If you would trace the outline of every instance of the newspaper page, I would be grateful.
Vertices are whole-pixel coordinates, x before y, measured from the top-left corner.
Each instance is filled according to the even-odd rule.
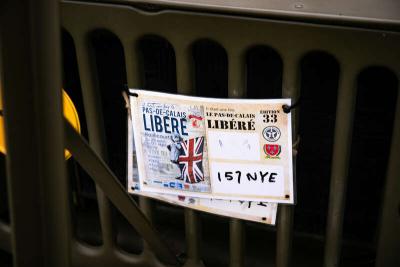
[[[290,105],[290,99],[259,100],[202,98],[168,94],[141,90],[130,90],[130,101],[137,156],[140,190],[146,192],[165,193],[193,197],[284,203],[294,203],[292,157],[291,114],[283,112],[282,105]]]
[[[127,172],[128,178],[127,183],[128,193],[144,196],[176,205],[223,216],[232,217],[245,220],[267,224],[275,226],[278,203],[256,202],[232,200],[210,199],[199,198],[149,192],[142,192],[140,189],[138,173],[136,157],[136,151],[134,143],[134,138],[132,126],[132,122],[129,114],[127,125],[128,129],[127,154],[128,152],[127,163]]]

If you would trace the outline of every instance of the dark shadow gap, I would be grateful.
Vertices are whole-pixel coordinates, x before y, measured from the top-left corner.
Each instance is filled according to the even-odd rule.
[[[385,182],[391,143],[398,90],[398,80],[395,74],[386,68],[382,67],[369,67],[359,74],[357,82],[357,92],[349,170],[343,233],[344,239],[363,244],[367,248],[356,255],[344,254],[342,259],[344,263],[355,266],[374,266],[376,254],[375,250],[378,226],[383,195],[383,188]]]
[[[95,57],[102,109],[105,129],[108,165],[120,181],[124,187],[126,184],[126,165],[127,127],[126,123],[127,117],[127,113],[124,100],[122,96],[122,92],[125,88],[127,81],[124,52],[121,42],[113,33],[105,30],[96,30],[91,35],[91,39]],[[123,250],[135,254],[139,254],[143,249],[142,241],[139,235],[120,212],[111,204],[113,225],[114,229],[116,245]]]
[[[0,221],[5,222],[3,223],[9,224],[10,222],[10,214],[7,188],[6,157],[5,155],[1,154],[0,155]]]
[[[71,190],[71,211],[74,234],[78,240],[91,245],[96,246],[102,245],[101,229],[96,194],[95,184],[90,177],[72,157],[67,162],[67,173],[69,178]],[[62,52],[63,74],[63,87],[73,102],[77,110],[81,127],[81,134],[88,140],[88,134],[81,87],[76,54],[75,45],[72,37],[64,28],[62,31]]]
[[[270,47],[258,45],[252,48],[248,51],[246,56],[247,70],[247,75],[246,79],[247,85],[247,98],[255,99],[270,98],[282,98],[282,79],[283,65],[282,60],[278,53]]]
[[[311,52],[304,57],[301,62],[301,101],[299,115],[299,128],[300,142],[298,150],[297,165],[297,204],[295,210],[295,230],[301,232],[305,232],[317,235],[324,235],[326,226],[326,221],[329,193],[330,178],[336,110],[338,81],[339,77],[339,64],[333,56],[323,52]]]
[[[10,267],[14,266],[13,261],[13,259],[12,254],[2,250],[0,250],[0,265],[3,267]]]
[[[170,93],[177,93],[176,61],[174,48],[167,40],[158,36],[152,35],[143,37],[139,42],[139,46],[141,53],[142,66],[144,75],[144,85],[145,89],[154,90]],[[152,201],[153,207],[152,212],[153,222],[162,237],[167,243],[171,250],[178,255],[186,251],[185,242],[185,229],[183,208],[154,200]]]
[[[171,44],[163,38],[153,35],[142,37],[139,43],[139,48],[142,58],[142,72],[144,76],[144,89],[151,90],[160,91],[168,93],[177,93],[176,67],[175,52]]]
[[[228,61],[225,49],[217,43],[209,40],[200,40],[195,43],[192,48],[192,54],[194,59],[195,79],[196,96],[215,97],[224,98],[228,97]]]

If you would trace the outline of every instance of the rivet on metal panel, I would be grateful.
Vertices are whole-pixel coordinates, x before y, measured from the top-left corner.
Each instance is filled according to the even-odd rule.
[[[291,110],[298,107],[300,104],[301,98],[299,97],[300,98],[291,105],[290,106],[285,104],[285,105],[282,106],[283,111],[286,113],[290,113]]]
[[[300,9],[304,7],[304,5],[300,3],[297,3],[293,6],[297,9]]]

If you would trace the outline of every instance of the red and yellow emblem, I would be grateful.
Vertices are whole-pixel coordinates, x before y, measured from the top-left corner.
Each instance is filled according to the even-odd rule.
[[[281,158],[279,156],[281,152],[281,146],[276,144],[265,144],[263,148],[267,159],[277,159]]]

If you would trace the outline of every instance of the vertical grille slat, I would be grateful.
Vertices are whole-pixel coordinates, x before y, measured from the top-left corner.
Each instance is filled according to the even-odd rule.
[[[124,50],[128,87],[131,88],[142,88],[144,81],[144,66],[140,63],[142,63],[143,57],[139,48],[139,40],[138,36],[131,35],[122,37]],[[141,210],[150,222],[153,222],[153,216],[154,204],[152,200],[143,196],[139,196],[139,205]],[[152,253],[150,248],[148,244],[143,240],[143,250],[142,255],[151,255]],[[142,260],[146,261],[145,257]]]
[[[193,95],[195,94],[194,81],[194,66],[192,53],[191,46],[186,43],[177,42],[172,44],[176,52],[175,54],[176,64],[177,89],[179,94]]]
[[[9,202],[8,199],[7,185],[6,164],[6,155],[0,155],[0,202],[1,200],[0,207],[0,249],[1,249],[9,253],[13,252],[12,251],[11,244],[11,237],[10,216]],[[1,90],[2,81],[0,75],[0,94]],[[1,63],[0,61],[0,74],[1,72]]]
[[[287,205],[281,205],[279,208],[277,222],[277,233],[276,256],[276,267],[288,267],[290,266],[292,250],[293,234],[293,226],[294,208]]]
[[[240,49],[232,45],[227,47],[228,63],[228,97],[233,98],[237,98],[244,97],[246,93],[245,83],[246,79],[246,74],[245,70],[246,66],[245,58],[243,54]],[[230,235],[230,262],[230,267],[240,267],[244,266],[245,256],[244,258],[245,240],[245,225],[242,220],[238,219],[230,219],[229,225]]]
[[[108,164],[122,184],[126,185],[126,145],[127,141],[126,130],[126,115],[127,113],[121,93],[124,89],[127,82],[125,65],[125,58],[122,44],[114,33],[104,30],[97,30],[91,33],[91,39],[94,50],[99,83],[100,96],[103,113],[107,146],[107,154]],[[142,250],[142,243],[138,234],[125,218],[114,205],[110,205],[111,227],[110,235],[111,239],[120,250],[134,254],[139,254]]]
[[[104,125],[101,106],[100,93],[98,86],[97,68],[96,65],[93,48],[91,42],[90,34],[86,33],[82,33],[79,35],[74,37],[75,42],[79,73],[82,89],[82,94],[85,113],[87,119],[88,135],[92,148],[105,160],[107,156],[106,146]]]
[[[0,222],[0,249],[4,250],[10,253],[12,252],[11,241],[11,229],[10,225],[8,225],[2,222]]]
[[[126,70],[128,87],[131,88],[139,88],[143,82],[141,79],[142,71],[140,65],[140,52],[136,44],[137,40],[137,36],[131,35],[127,35],[129,36],[124,35],[119,37],[123,45],[125,60],[125,66]]]
[[[292,253],[293,230],[294,206],[283,205],[279,205],[278,210],[277,226],[276,261],[276,267],[288,267],[290,264]],[[292,53],[284,56],[283,57],[282,97],[290,98],[294,101],[298,100],[299,90],[299,71],[298,67],[299,65],[300,51],[293,51]],[[292,113],[292,133],[293,139],[297,139],[297,109],[291,111]],[[293,166],[294,170],[296,165],[296,157],[294,153],[294,162]],[[296,176],[296,172],[294,171],[294,180]]]
[[[337,106],[336,111],[336,116],[332,162],[332,167],[329,198],[327,223],[324,262],[324,267],[331,267],[338,266],[340,258],[344,209],[347,180],[351,143],[351,139],[353,123],[353,116],[355,101],[355,96],[357,69],[352,65],[342,65],[339,81]]]
[[[154,206],[153,200],[150,200],[152,199],[146,197],[140,196],[139,199],[139,204],[142,211],[150,222],[153,222],[153,218]],[[149,249],[150,249],[146,244],[144,249],[148,248]]]
[[[184,212],[185,216],[185,231],[187,247],[187,252],[188,260],[187,264],[191,266],[203,266],[201,259],[201,252],[200,248],[201,244],[201,220],[198,212],[191,209],[185,208]]]
[[[176,64],[176,76],[178,93],[182,94],[193,95],[195,94],[194,86],[193,67],[193,57],[190,45],[179,43],[174,43],[173,46],[176,52],[175,54]],[[187,265],[194,266],[203,266],[201,258],[201,236],[202,232],[201,223],[201,219],[198,212],[191,209],[184,208],[186,244],[187,248]]]
[[[81,81],[83,102],[87,121],[88,135],[92,148],[107,162],[107,152],[102,107],[101,109],[100,91],[98,85],[97,69],[95,59],[95,54],[91,42],[91,37],[89,33],[78,35],[75,40],[79,74]],[[114,237],[111,212],[111,204],[100,188],[96,184],[96,193],[98,204],[102,237],[104,247],[109,248],[113,247]]]
[[[96,187],[96,193],[99,209],[100,221],[102,233],[103,245],[101,245],[105,248],[113,247],[114,245],[115,235],[113,227],[112,217],[111,204],[110,202],[101,189],[97,186]]]
[[[32,5],[28,2],[2,2],[1,10],[8,10],[0,15],[1,29],[0,33],[2,90],[5,137],[7,141],[7,178],[11,228],[11,246],[14,266],[56,266],[65,267],[70,266],[70,252],[71,234],[69,196],[63,150],[63,125],[61,97],[61,75],[60,40],[61,36],[59,10],[59,2],[41,0]]]
[[[98,246],[102,244],[101,230],[98,205],[95,195],[95,183],[75,160],[74,158],[70,158],[67,162],[67,166],[68,174],[71,186],[71,191],[73,202],[72,215],[73,219],[73,228],[76,239],[93,246]],[[62,36],[63,74],[63,88],[70,97],[76,108],[78,113],[81,127],[81,134],[88,139],[88,135],[87,126],[83,103],[82,92],[78,68],[75,45],[72,35],[63,28]]]
[[[230,231],[230,252],[229,250],[230,256],[230,262],[229,266],[232,267],[240,267],[244,266],[245,256],[244,258],[245,252],[244,254],[245,244],[245,225],[242,220],[238,219],[230,219],[229,227]]]
[[[231,46],[226,48],[228,57],[228,98],[241,98],[246,96],[246,61],[245,56],[241,49],[235,46]]]

